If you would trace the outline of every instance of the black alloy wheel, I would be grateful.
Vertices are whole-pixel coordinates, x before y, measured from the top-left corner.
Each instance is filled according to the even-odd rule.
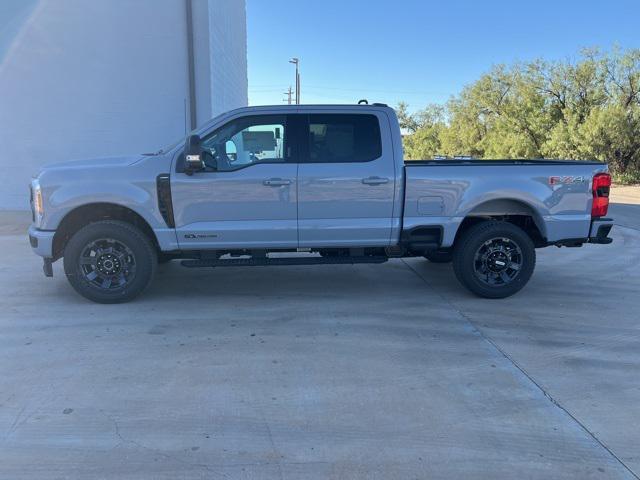
[[[474,271],[478,279],[490,286],[494,286],[507,285],[514,281],[521,270],[523,265],[523,257],[521,248],[516,242],[508,238],[502,237],[487,239],[477,250],[474,259]]]
[[[112,290],[123,288],[135,277],[136,269],[135,255],[128,246],[112,238],[103,238],[89,243],[83,250],[79,258],[79,269],[85,280],[98,288],[106,290]]]
[[[533,242],[527,233],[516,225],[505,221],[485,220],[465,230],[456,241],[453,254],[453,264],[455,275],[461,284],[477,295],[486,298],[504,298],[514,294],[520,290],[526,285],[534,271],[536,259],[535,248]]]
[[[64,251],[64,268],[68,281],[77,292],[86,298],[98,303],[121,303],[129,301],[141,293],[151,283],[158,261],[157,249],[149,237],[134,225],[122,221],[106,220],[88,224],[76,232],[69,240]]]

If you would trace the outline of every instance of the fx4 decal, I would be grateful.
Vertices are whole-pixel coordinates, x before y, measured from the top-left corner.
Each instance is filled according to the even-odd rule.
[[[582,176],[551,176],[548,180],[550,185],[567,185],[583,183],[587,180]]]

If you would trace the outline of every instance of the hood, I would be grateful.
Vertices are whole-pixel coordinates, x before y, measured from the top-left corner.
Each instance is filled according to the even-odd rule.
[[[42,171],[52,170],[64,168],[65,169],[96,167],[112,167],[127,166],[136,163],[144,156],[139,154],[138,155],[120,156],[95,158],[91,159],[77,160],[57,163],[46,165],[43,167]]]

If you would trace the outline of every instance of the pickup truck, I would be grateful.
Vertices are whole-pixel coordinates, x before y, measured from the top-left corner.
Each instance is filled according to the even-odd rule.
[[[53,276],[52,262],[62,258],[68,281],[78,293],[95,302],[115,303],[133,300],[152,280],[157,264],[180,258],[183,267],[205,267],[381,263],[400,257],[424,257],[433,262],[452,262],[456,278],[473,293],[485,298],[503,298],[518,292],[532,276],[536,259],[535,249],[552,245],[574,247],[589,243],[607,244],[613,220],[606,217],[611,179],[606,164],[596,161],[516,160],[403,160],[401,131],[394,110],[382,104],[360,105],[310,105],[247,107],[222,114],[170,146],[154,153],[62,163],[44,168],[31,183],[32,224],[28,233],[33,251],[44,258],[44,275]]]

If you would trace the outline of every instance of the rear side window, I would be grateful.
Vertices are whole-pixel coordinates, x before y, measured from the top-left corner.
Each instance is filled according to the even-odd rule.
[[[333,163],[368,162],[380,157],[382,153],[380,130],[378,118],[374,115],[356,114],[310,114],[309,119],[309,137],[308,152],[309,162],[316,163]]]

